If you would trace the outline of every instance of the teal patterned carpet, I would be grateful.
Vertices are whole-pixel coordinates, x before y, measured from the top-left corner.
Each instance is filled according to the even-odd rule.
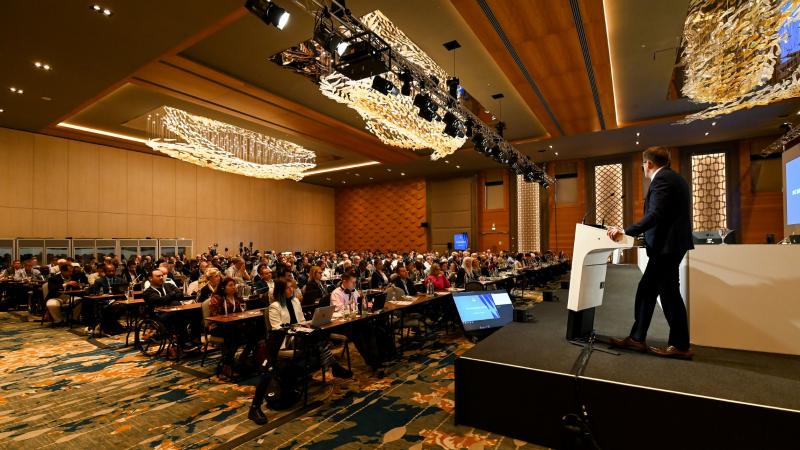
[[[479,430],[453,425],[453,361],[472,345],[458,335],[440,335],[404,352],[403,362],[390,369],[384,379],[372,378],[356,350],[351,348],[355,377],[350,380],[328,379],[324,384],[318,371],[310,388],[309,406],[280,412],[266,411],[271,423],[260,427],[246,418],[257,377],[229,384],[211,375],[218,352],[201,368],[197,357],[177,364],[162,358],[148,359],[124,344],[124,335],[89,341],[79,333],[43,327],[23,313],[0,313],[0,448],[109,449],[146,448],[167,449],[186,448],[209,449],[213,448],[346,449],[366,448],[409,449],[532,449],[536,446]]]

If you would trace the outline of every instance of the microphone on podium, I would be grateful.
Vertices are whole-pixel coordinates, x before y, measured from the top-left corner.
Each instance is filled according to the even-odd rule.
[[[582,219],[581,224],[586,225],[586,219],[590,213],[595,213],[599,205],[604,203],[609,200],[617,194],[613,191],[611,194],[604,198],[599,202],[595,202],[595,205],[585,213]],[[589,226],[594,226],[599,228],[603,228],[596,223],[594,224],[589,224]]]

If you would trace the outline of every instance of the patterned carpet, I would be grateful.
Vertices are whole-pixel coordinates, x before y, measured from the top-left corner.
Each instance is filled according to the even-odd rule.
[[[318,372],[310,388],[309,407],[280,412],[266,411],[271,423],[260,427],[246,418],[257,377],[230,384],[210,375],[219,353],[200,367],[198,358],[176,364],[162,358],[148,359],[124,344],[124,335],[91,341],[65,329],[51,329],[30,321],[25,313],[0,313],[0,448],[158,448],[281,448],[329,449],[334,448],[472,449],[495,448],[501,449],[538,448],[533,445],[470,428],[453,425],[453,361],[472,344],[458,335],[440,335],[404,352],[403,362],[389,370],[385,379],[371,378],[356,350],[351,349],[355,377],[351,380],[330,380],[323,384]]]

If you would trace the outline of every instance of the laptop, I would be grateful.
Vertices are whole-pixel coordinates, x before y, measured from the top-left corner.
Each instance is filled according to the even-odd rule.
[[[323,306],[315,309],[314,314],[311,321],[302,322],[301,324],[313,328],[318,328],[331,322],[335,310],[335,306]]]
[[[371,297],[372,303],[371,312],[374,313],[380,312],[385,307],[385,303],[387,299],[387,293],[380,293]]]

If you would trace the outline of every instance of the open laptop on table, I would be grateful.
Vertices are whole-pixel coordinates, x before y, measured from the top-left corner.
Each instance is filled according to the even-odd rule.
[[[304,327],[318,328],[330,323],[332,320],[333,314],[335,310],[335,306],[322,306],[315,309],[312,319],[309,321],[300,322],[299,325],[306,326]]]

